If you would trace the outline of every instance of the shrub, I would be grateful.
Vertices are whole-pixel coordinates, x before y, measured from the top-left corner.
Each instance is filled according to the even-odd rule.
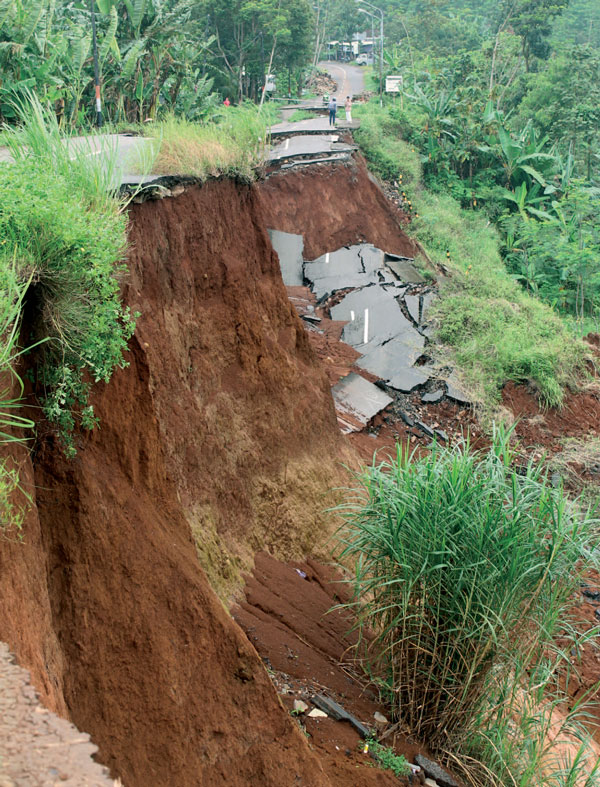
[[[27,347],[40,343],[31,370],[42,393],[44,412],[50,421],[58,426],[68,452],[73,452],[71,433],[77,421],[89,429],[95,424],[95,417],[88,399],[91,382],[108,381],[115,368],[125,365],[123,354],[135,326],[129,310],[121,306],[119,280],[126,243],[126,221],[119,204],[111,195],[114,185],[114,155],[107,149],[101,157],[83,142],[76,146],[61,138],[54,117],[45,115],[38,102],[33,99],[22,113],[23,124],[20,130],[8,133],[8,142],[15,161],[0,166],[0,279],[13,282],[13,287],[0,292],[0,314],[12,309],[14,326],[19,326],[23,309],[28,311],[27,331],[21,337]],[[2,334],[4,355],[14,373],[16,354],[9,349],[18,334]]]
[[[588,544],[594,543],[598,522],[550,486],[543,471],[531,463],[517,469],[507,434],[497,431],[490,450],[475,453],[466,441],[451,448],[435,447],[429,455],[420,459],[399,448],[396,459],[366,469],[344,509],[347,522],[343,532],[342,560],[354,560],[354,597],[360,628],[374,629],[375,635],[368,648],[367,666],[396,715],[438,752],[458,752],[473,759],[480,756],[484,767],[493,768],[499,785],[512,772],[520,786],[543,784],[541,751],[548,741],[540,734],[538,748],[526,748],[548,716],[546,689],[556,690],[562,657],[554,645],[557,635],[576,637],[565,621],[583,570],[590,565]],[[516,735],[518,710],[527,714],[526,735]],[[489,752],[481,743],[499,730],[505,730]],[[532,678],[538,693],[527,692],[528,676]],[[502,742],[510,758],[497,757]],[[537,714],[526,704],[533,698]],[[532,778],[518,780],[529,771]]]

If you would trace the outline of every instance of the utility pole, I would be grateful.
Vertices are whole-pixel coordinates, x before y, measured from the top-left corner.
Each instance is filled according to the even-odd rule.
[[[90,7],[92,27],[93,58],[94,66],[95,107],[96,109],[96,124],[99,129],[103,124],[102,108],[100,88],[99,66],[97,40],[95,15],[94,0],[90,0]]]
[[[354,0],[358,4],[368,6],[380,14],[380,106],[383,106],[383,70],[384,48],[384,14],[382,9],[365,0]],[[365,9],[359,8],[359,12],[367,14],[373,18],[373,14]]]

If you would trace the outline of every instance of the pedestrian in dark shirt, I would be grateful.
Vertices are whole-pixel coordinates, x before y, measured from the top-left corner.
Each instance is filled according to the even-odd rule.
[[[337,101],[335,96],[330,101],[328,106],[329,112],[329,125],[335,127],[337,107]]]

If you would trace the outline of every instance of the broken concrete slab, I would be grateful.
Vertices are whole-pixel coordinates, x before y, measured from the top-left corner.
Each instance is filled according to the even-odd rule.
[[[371,349],[380,345],[400,334],[408,336],[410,332],[414,333],[414,341],[424,347],[424,339],[415,330],[411,324],[403,315],[393,294],[379,284],[357,289],[345,296],[341,302],[331,309],[332,319],[348,322],[342,331],[342,340],[364,353]]]
[[[313,291],[320,301],[340,289],[361,288],[373,283],[392,283],[392,276],[384,266],[384,253],[370,244],[358,244],[349,247],[345,247],[323,255],[315,260],[305,263],[304,275],[312,285]]]
[[[393,399],[357,373],[352,372],[337,383],[332,390],[338,421],[343,432],[347,433],[361,431],[369,422],[372,418],[392,403]]]
[[[426,757],[418,753],[415,757],[416,763],[420,766],[427,777],[434,780],[441,787],[459,787],[458,782],[440,766]]]
[[[343,143],[335,142],[328,135],[308,136],[297,135],[288,138],[275,148],[268,152],[266,158],[269,163],[273,163],[287,160],[292,158],[312,156],[318,156],[327,155],[333,153],[350,153],[356,150],[356,146]]]
[[[318,708],[328,716],[338,721],[347,721],[358,731],[362,738],[366,739],[371,736],[371,731],[363,724],[348,712],[338,703],[324,695],[316,695],[311,698],[311,702]]]
[[[437,390],[429,393],[425,393],[421,398],[422,403],[437,403],[442,400],[444,396],[444,392],[441,388]]]
[[[447,392],[447,396],[460,404],[471,404],[472,402],[470,397],[464,390],[455,372],[453,372],[446,378]]]
[[[408,368],[399,369],[397,373],[392,377],[388,381],[389,386],[403,393],[409,393],[418,387],[426,384],[430,380],[431,371],[425,367],[412,367]]]
[[[432,372],[426,367],[413,367],[414,350],[406,345],[396,337],[388,342],[370,351],[356,362],[358,366],[370,372],[386,382],[389,386],[401,392],[408,393],[417,387],[428,382]]]
[[[338,163],[344,161],[349,161],[352,156],[348,153],[339,153],[327,157],[307,159],[300,159],[292,160],[287,163],[282,165],[280,169],[284,170],[327,163]]]
[[[431,292],[425,294],[422,299],[421,318],[421,323],[426,324],[429,319],[429,313],[432,305],[437,298],[437,294]]]
[[[303,236],[284,232],[272,229],[267,229],[274,249],[278,254],[283,281],[286,286],[303,286],[303,255],[304,243]]]
[[[420,319],[420,296],[416,295],[406,295],[404,299],[407,309],[411,317],[418,326]]]
[[[423,283],[425,280],[423,276],[419,273],[413,264],[413,262],[403,258],[396,258],[386,254],[386,265],[397,277],[397,278],[406,283]]]

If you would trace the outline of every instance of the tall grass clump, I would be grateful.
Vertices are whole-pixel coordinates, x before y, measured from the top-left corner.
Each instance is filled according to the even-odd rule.
[[[117,181],[114,151],[104,150],[97,139],[76,143],[60,136],[55,118],[45,112],[33,97],[20,110],[22,124],[19,129],[5,134],[14,161],[0,164],[0,280],[13,285],[0,290],[0,315],[8,314],[10,328],[2,333],[0,356],[15,375],[17,363],[32,376],[48,420],[57,425],[68,453],[73,453],[72,432],[77,422],[90,429],[96,422],[89,400],[90,385],[101,380],[108,381],[114,369],[125,364],[123,355],[134,326],[129,310],[121,305],[119,294],[126,242],[126,222],[121,205],[112,195]],[[24,349],[36,345],[35,352],[24,356],[16,347],[18,340]],[[24,312],[28,317],[26,326],[20,322]]]
[[[397,717],[439,754],[455,755],[475,785],[547,785],[548,774],[575,767],[576,763],[553,764],[546,734],[551,719],[555,724],[570,670],[570,650],[577,647],[577,634],[569,622],[569,609],[583,571],[590,565],[590,547],[598,536],[598,521],[549,484],[543,470],[533,464],[516,468],[507,433],[496,431],[491,449],[477,453],[465,441],[452,448],[436,447],[422,459],[399,447],[396,459],[366,468],[345,504],[342,561],[354,563],[354,602],[360,629],[368,629],[367,668]],[[583,741],[586,729],[576,723],[576,708],[562,721],[561,731]]]
[[[268,126],[272,119],[271,110],[267,108],[260,110],[253,105],[242,105],[238,107],[229,107],[215,119],[202,123],[194,123],[171,115],[155,128],[159,148],[155,165],[156,171],[162,174],[193,175],[202,179],[221,175],[238,177],[247,181],[255,180],[257,168],[262,164],[268,139]]]

